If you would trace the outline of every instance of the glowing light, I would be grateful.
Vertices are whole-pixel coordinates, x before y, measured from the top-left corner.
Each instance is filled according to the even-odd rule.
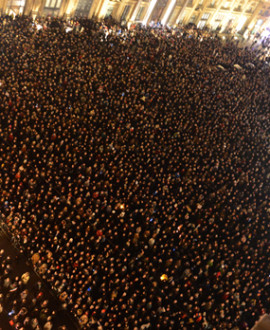
[[[9,11],[9,15],[13,16],[13,21],[15,19],[16,15],[16,14],[11,8]]]
[[[160,278],[162,282],[163,280],[164,282],[168,280],[168,276],[166,274],[162,274]]]
[[[161,21],[162,25],[166,25],[168,19],[171,13],[176,2],[176,0],[171,0],[171,1],[162,20]]]
[[[236,30],[237,32],[241,30],[243,27],[247,19],[247,17],[241,16],[238,21],[238,26],[237,24]]]
[[[73,30],[73,28],[69,27],[66,28],[66,33],[67,33]]]
[[[136,6],[134,11],[130,20],[131,22],[135,21],[139,8],[141,4],[141,0],[140,2],[139,0]]]
[[[266,28],[261,34],[261,38],[268,38],[270,34],[270,29],[268,28]]]
[[[66,15],[69,16],[71,15],[74,5],[75,4],[71,1],[70,3],[69,1],[69,4],[66,10]]]
[[[143,20],[143,24],[146,25],[154,8],[157,1],[158,0],[153,0],[151,1],[146,14]]]
[[[106,14],[107,10],[107,6],[109,2],[108,0],[105,0],[100,10],[100,12],[98,16],[100,18],[104,18]]]

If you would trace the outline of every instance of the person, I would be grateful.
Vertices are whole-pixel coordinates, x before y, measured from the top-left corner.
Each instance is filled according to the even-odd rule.
[[[37,327],[51,329],[54,325],[56,328],[56,322],[60,322],[63,323],[62,314],[54,310],[51,303],[46,299],[43,287],[38,283],[39,290],[42,290],[42,295],[39,295],[38,300],[35,296],[35,292],[32,288],[29,281],[24,282],[19,280],[21,277],[25,278],[29,278],[29,271],[19,276],[15,276],[19,270],[15,267],[10,267],[16,265],[16,258],[9,256],[8,252],[3,249],[0,251],[1,261],[1,270],[3,271],[0,276],[0,313],[4,317],[8,318],[10,325],[15,325],[19,328],[28,328],[32,327],[37,328]],[[7,269],[12,269],[8,273],[10,274],[8,287],[6,287],[6,273]]]
[[[119,27],[114,21],[101,22],[85,19],[74,20],[82,32],[65,32],[63,20],[55,18],[38,18],[37,23],[47,28],[37,30],[29,17],[17,17],[0,24],[1,116],[0,162],[1,210],[5,224],[29,259],[37,253],[39,257],[34,268],[42,270],[46,264],[46,271],[42,275],[61,300],[61,306],[86,323],[84,328],[146,328],[149,324],[156,329],[197,328],[239,328],[252,327],[255,321],[269,307],[268,226],[269,205],[268,146],[269,108],[269,69],[259,57],[259,52],[246,47],[239,48],[233,39],[224,41],[209,32],[203,32],[192,26],[175,29],[140,27],[117,34]],[[5,266],[2,282],[10,275]],[[29,320],[35,322],[41,322],[34,314]],[[237,71],[236,63],[244,69]]]
[[[21,279],[23,284],[26,285],[28,282],[30,278],[30,273],[28,272],[24,272],[26,273],[22,274]]]

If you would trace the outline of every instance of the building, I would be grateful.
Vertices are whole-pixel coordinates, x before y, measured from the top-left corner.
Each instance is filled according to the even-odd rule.
[[[100,19],[111,16],[118,21],[124,21],[130,25],[136,23],[147,24],[161,22],[162,24],[174,27],[180,24],[194,23],[199,28],[207,27],[214,31],[235,33],[237,32],[246,36],[253,34],[262,33],[267,34],[270,26],[270,2],[259,0],[1,0],[0,5],[1,14],[11,14],[42,15],[63,16],[67,18],[75,16],[81,16]]]

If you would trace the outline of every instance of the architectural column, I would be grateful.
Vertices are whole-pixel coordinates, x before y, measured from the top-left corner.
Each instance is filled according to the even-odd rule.
[[[231,4],[230,9],[226,15],[226,19],[220,23],[223,23],[221,24],[221,28],[220,32],[226,31],[227,27],[228,29],[228,24],[232,21],[234,16],[233,15],[234,10],[235,6],[235,4],[237,0],[234,0]]]
[[[147,25],[148,22],[154,9],[157,2],[157,0],[151,0],[145,15],[143,20],[143,24],[146,25]]]
[[[198,6],[200,2],[200,0],[196,0],[191,9],[189,13],[184,19],[184,24],[187,24],[192,16],[196,10],[196,9]]]
[[[72,0],[62,0],[61,5],[59,11],[59,16],[61,17],[65,16],[67,8],[69,4]]]
[[[257,6],[253,13],[246,22],[243,27],[240,33],[243,34],[245,33],[246,29],[250,29],[249,30],[255,25],[256,21],[257,18],[259,13],[262,8],[264,3],[260,1]]]
[[[114,17],[114,19],[115,19],[120,22],[121,17],[124,9],[125,7],[128,3],[129,2],[123,1],[118,5],[118,7],[116,13]]]
[[[42,13],[43,9],[45,5],[45,1],[47,0],[26,0],[25,6],[24,9],[24,15],[31,15],[35,17],[36,16],[40,16]]]
[[[42,15],[45,5],[46,0],[43,0],[39,1],[39,5],[40,6],[36,7],[37,16],[42,16]]]
[[[63,14],[64,15],[68,18],[73,17],[75,13],[76,9],[78,5],[79,0],[69,0],[66,5],[65,10]]]
[[[204,14],[207,7],[211,1],[212,0],[205,0],[203,3],[202,8],[199,9],[199,13],[200,12],[198,17],[197,18],[195,22],[195,25],[197,25],[201,19],[203,15]],[[208,21],[211,15],[209,11],[209,13],[210,15],[207,21]]]
[[[250,5],[250,1],[248,0],[246,0],[245,4],[244,2],[242,13],[245,14],[246,11]]]
[[[211,27],[211,25],[215,22],[216,17],[219,13],[220,10],[224,4],[224,1],[222,0],[220,0],[218,4],[217,8],[213,15],[213,16],[209,23]]]
[[[96,15],[99,19],[103,19],[105,17],[107,9],[107,6],[109,2],[109,0],[102,0],[104,1],[100,1],[100,4],[98,8],[97,9]]]
[[[190,0],[185,0],[184,4],[183,4],[182,8],[181,8],[175,23],[177,25],[179,22],[182,16],[183,15],[189,1]]]
[[[241,8],[241,13],[239,17],[238,18],[236,28],[236,32],[240,32],[238,31],[242,30],[242,28],[247,20],[246,12],[248,8],[250,5],[250,1],[248,0],[246,0],[242,7]],[[245,19],[244,23],[243,20],[243,19]]]
[[[134,22],[136,18],[138,12],[142,2],[142,0],[139,0],[135,6],[132,14],[130,20],[132,22]]]
[[[167,22],[171,14],[174,9],[176,4],[176,0],[169,0],[166,5],[162,13],[161,20],[162,25],[166,25]]]
[[[0,9],[1,15],[4,15],[6,13],[7,5],[7,0],[4,0],[0,1]]]
[[[33,4],[34,6],[33,2],[35,1],[30,0],[26,0],[25,3],[23,14],[26,15],[30,15],[33,9]]]
[[[99,8],[100,4],[101,1],[99,0],[93,0],[93,1],[88,17],[89,18],[97,17],[97,12]]]
[[[239,0],[234,0],[232,3],[231,7],[230,8],[230,14],[233,14],[235,6],[236,6],[236,2]]]

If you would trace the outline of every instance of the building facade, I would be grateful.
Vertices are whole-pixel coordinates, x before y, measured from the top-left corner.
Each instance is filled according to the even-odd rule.
[[[236,32],[247,35],[261,33],[267,33],[270,22],[270,2],[258,0],[0,0],[0,9],[2,14],[16,14],[62,16],[68,18],[76,16],[101,19],[111,16],[118,21],[127,23],[129,27],[133,23],[152,24],[159,23],[174,27],[180,24],[194,23],[200,29],[207,27],[214,31],[234,33]]]

